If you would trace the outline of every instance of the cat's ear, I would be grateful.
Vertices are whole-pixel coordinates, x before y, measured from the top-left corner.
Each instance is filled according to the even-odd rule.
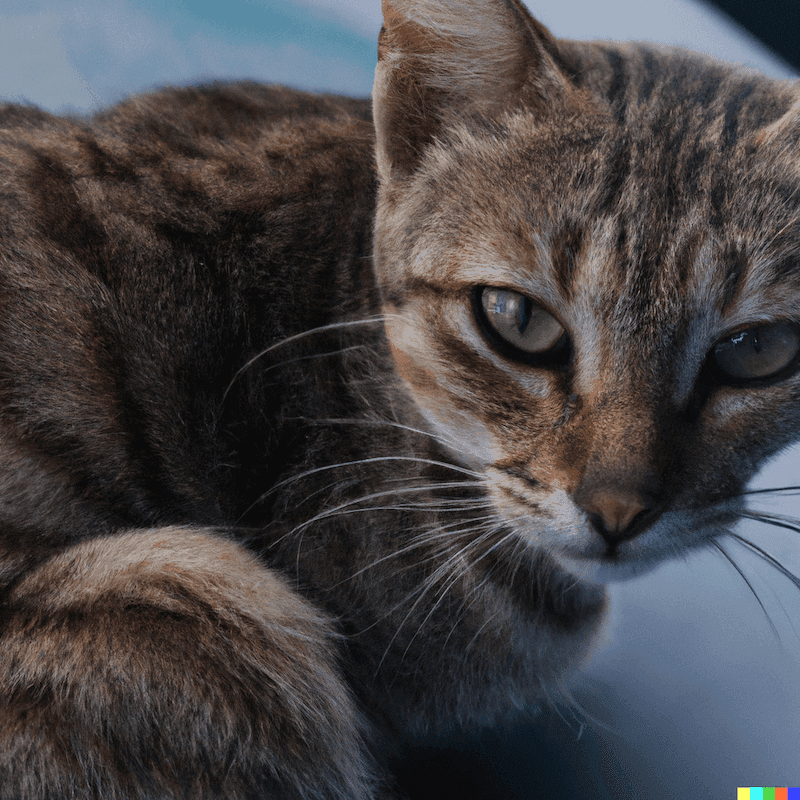
[[[378,168],[382,180],[410,173],[417,165],[423,149],[440,130],[450,116],[520,102],[533,109],[556,106],[567,92],[568,81],[557,65],[556,45],[550,33],[530,15],[519,0],[383,0],[384,23],[380,36],[373,99],[378,145]]]

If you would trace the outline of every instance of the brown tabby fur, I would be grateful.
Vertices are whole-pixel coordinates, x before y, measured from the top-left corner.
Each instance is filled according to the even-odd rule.
[[[584,658],[604,617],[603,579],[639,571],[725,534],[743,509],[741,491],[762,460],[800,436],[800,379],[793,369],[778,379],[741,387],[714,381],[707,356],[719,337],[758,323],[800,320],[800,158],[800,89],[681,52],[650,47],[556,42],[517,0],[393,0],[385,3],[372,120],[369,102],[246,84],[168,90],[132,99],[90,120],[57,118],[30,108],[7,106],[0,113],[0,614],[0,799],[77,798],[371,798],[392,793],[377,756],[381,740],[497,716],[513,706],[549,697]],[[471,293],[482,284],[526,293],[547,307],[569,331],[573,356],[559,368],[522,364],[497,352],[478,329]]]

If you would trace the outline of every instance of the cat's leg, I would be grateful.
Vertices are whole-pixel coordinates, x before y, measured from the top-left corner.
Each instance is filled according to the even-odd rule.
[[[362,750],[357,713],[335,667],[333,636],[324,619],[283,581],[237,544],[199,529],[168,528],[127,533],[80,543],[50,560],[16,584],[0,611],[0,796],[1,800],[168,799],[367,798],[373,796]]]

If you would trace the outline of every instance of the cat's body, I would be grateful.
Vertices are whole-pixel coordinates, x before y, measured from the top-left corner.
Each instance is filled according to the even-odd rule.
[[[0,546],[3,614],[0,659],[0,798],[367,798],[391,791],[374,768],[376,741],[482,719],[552,696],[589,650],[604,617],[603,579],[636,572],[725,533],[742,508],[741,491],[761,461],[800,434],[796,378],[800,240],[797,202],[800,89],[660,49],[556,43],[512,0],[482,4],[402,2],[386,5],[375,97],[376,139],[368,102],[247,85],[171,90],[134,99],[90,121],[60,120],[29,109],[5,108],[0,143]]]

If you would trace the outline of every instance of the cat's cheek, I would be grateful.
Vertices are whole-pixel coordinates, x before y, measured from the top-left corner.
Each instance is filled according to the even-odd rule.
[[[448,400],[448,393],[439,383],[433,371],[393,343],[390,338],[390,347],[397,372],[402,380],[405,389],[424,420],[429,431],[460,463],[475,469],[482,469],[497,459],[498,451],[494,438],[488,427],[474,417],[453,406]]]
[[[430,430],[456,460],[473,469],[483,469],[496,458],[497,453],[492,444],[492,436],[488,429],[478,421],[453,409],[440,407],[428,408],[418,402],[417,405]]]
[[[542,550],[558,559],[572,554],[572,560],[591,562],[602,557],[602,547],[599,540],[593,541],[585,515],[575,504],[565,490],[540,487],[532,488],[510,479],[502,471],[492,468],[487,471],[489,494],[498,517],[534,550]]]

